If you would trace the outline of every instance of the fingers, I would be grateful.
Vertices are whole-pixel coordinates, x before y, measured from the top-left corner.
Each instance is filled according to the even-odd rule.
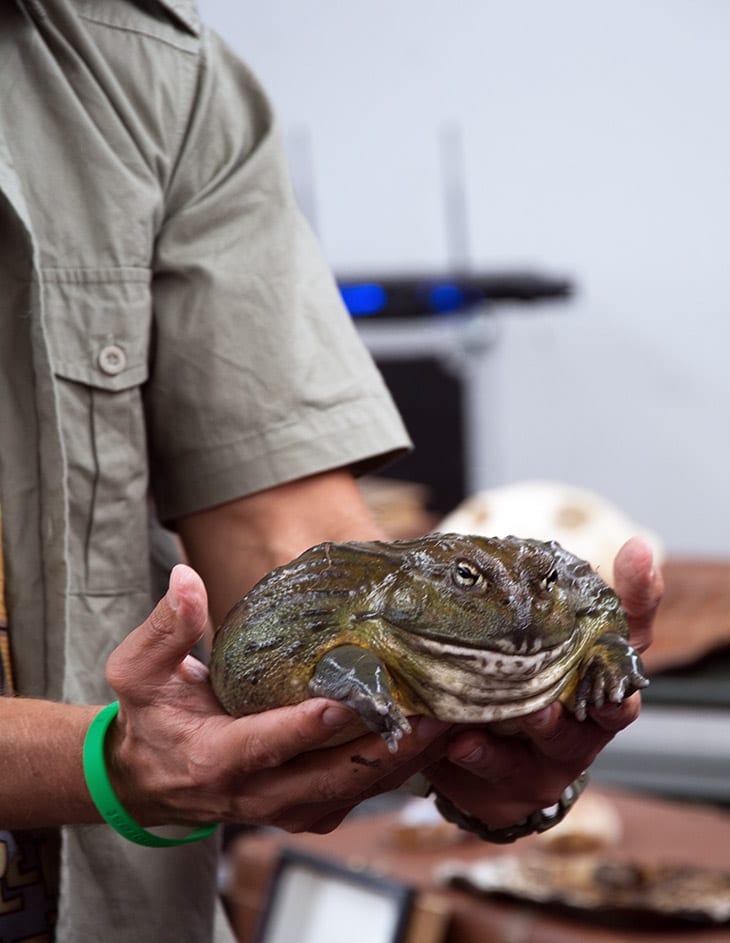
[[[227,742],[218,745],[219,753],[229,755],[237,768],[251,770],[269,770],[279,768],[295,757],[307,755],[310,767],[321,766],[322,748],[327,747],[326,754],[333,762],[346,756],[350,766],[355,755],[355,764],[385,774],[391,767],[402,765],[419,753],[448,726],[428,718],[416,718],[413,723],[413,733],[400,740],[398,752],[392,755],[381,737],[374,735],[360,736],[339,746],[330,746],[330,742],[337,733],[352,724],[354,713],[336,702],[320,698],[311,698],[299,704],[245,717],[226,727],[223,735]]]
[[[520,720],[520,729],[542,756],[562,764],[568,764],[576,771],[576,775],[592,763],[598,753],[617,733],[636,719],[640,708],[640,695],[637,693],[619,704],[610,704],[599,709],[591,709],[589,718],[580,722],[567,713],[559,703],[555,703],[546,708]]]
[[[509,825],[539,808],[546,807],[557,801],[566,787],[585,770],[616,733],[635,719],[639,712],[640,695],[636,694],[622,703],[593,711],[586,721],[580,722],[566,712],[558,702],[515,722],[518,736],[498,736],[485,728],[472,728],[454,734],[448,747],[446,763],[438,763],[426,772],[434,785],[461,808],[494,826]]]
[[[354,806],[369,796],[398,786],[423,765],[421,756],[447,726],[414,718],[412,733],[402,738],[397,753],[391,753],[380,736],[369,734],[335,747],[315,749],[317,742],[332,739],[335,719],[340,725],[340,718],[329,714],[332,702],[312,700],[296,706],[240,719],[237,739],[229,739],[225,750],[239,750],[238,754],[229,754],[227,780],[221,785],[234,799],[225,814],[225,819],[273,824],[288,831],[329,830]],[[225,751],[216,750],[222,760]]]
[[[492,732],[483,728],[471,728],[461,733],[457,731],[449,744],[448,757],[450,761],[492,779],[509,775],[516,777],[519,771],[514,769],[514,763],[523,760],[526,764],[525,775],[529,776],[530,765],[545,759],[551,762],[569,764],[582,772],[612,737],[635,720],[640,712],[641,697],[638,692],[619,704],[609,704],[599,709],[591,709],[589,719],[581,722],[572,717],[559,702],[555,702],[536,712],[513,721],[513,732],[522,735],[515,737],[495,736]],[[526,744],[532,747],[525,753]]]
[[[619,732],[637,719],[641,709],[641,693],[636,691],[619,704],[608,703],[599,709],[593,708],[589,712],[592,721],[612,736]]]
[[[222,743],[216,745],[222,757],[228,755],[233,768],[247,770],[269,770],[277,768],[299,754],[315,750],[325,745],[339,731],[353,722],[353,712],[333,702],[318,698],[309,700],[297,705],[283,707],[257,714],[251,714],[225,726]]]
[[[455,735],[448,747],[446,760],[434,763],[424,771],[427,779],[459,808],[494,827],[509,826],[538,808],[549,804],[559,795],[567,782],[564,775],[557,780],[551,764],[538,763],[528,743],[516,737],[499,737],[483,729],[473,729]]]
[[[207,619],[207,597],[203,582],[194,570],[182,564],[172,570],[168,591],[147,619],[125,639],[109,657],[106,668],[107,680],[116,691],[132,700],[142,699],[172,678],[185,661],[184,673],[192,670],[186,659],[191,649],[202,637]]]
[[[614,565],[614,580],[617,593],[627,614],[631,635],[632,644],[641,652],[648,647],[652,638],[653,621],[663,593],[663,580],[660,570],[654,566],[652,550],[643,538],[633,537],[619,550]]]

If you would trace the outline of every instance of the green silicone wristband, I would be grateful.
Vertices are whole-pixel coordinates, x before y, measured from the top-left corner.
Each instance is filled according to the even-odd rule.
[[[97,809],[104,819],[112,828],[129,841],[149,847],[172,847],[197,841],[208,837],[216,831],[217,825],[201,826],[186,836],[179,838],[168,838],[160,836],[141,827],[126,811],[120,803],[110,782],[106,767],[105,752],[105,740],[108,729],[119,712],[119,704],[116,700],[99,712],[91,723],[85,738],[83,750],[83,765],[87,786]]]

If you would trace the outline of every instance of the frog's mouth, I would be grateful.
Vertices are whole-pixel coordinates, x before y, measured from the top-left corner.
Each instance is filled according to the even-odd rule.
[[[508,679],[515,681],[527,681],[536,678],[552,667],[557,668],[556,675],[565,672],[572,661],[570,656],[575,647],[575,639],[569,638],[553,646],[532,648],[526,643],[519,647],[504,641],[490,649],[482,646],[466,645],[422,635],[404,634],[400,636],[402,643],[418,657],[429,659],[438,659],[445,671],[450,666],[481,678]]]
[[[404,632],[394,621],[388,620],[389,629],[410,647],[418,648],[421,644],[426,651],[436,650],[469,653],[478,653],[498,657],[534,659],[548,659],[557,657],[574,643],[573,634],[563,636],[549,645],[536,629],[521,634],[520,641],[516,642],[507,634],[493,638],[471,641],[462,638],[455,642],[455,636],[447,636],[419,628],[418,631]]]
[[[440,641],[421,636],[411,636],[404,642],[408,650],[401,650],[401,664],[406,663],[406,682],[438,718],[454,722],[484,722],[524,715],[557,699],[569,680],[573,669],[580,656],[580,649],[572,639],[532,654],[519,654],[483,649]]]

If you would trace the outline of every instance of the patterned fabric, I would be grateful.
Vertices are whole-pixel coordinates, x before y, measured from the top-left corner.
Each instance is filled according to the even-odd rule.
[[[50,943],[53,939],[58,863],[58,836],[54,831],[20,831],[12,832],[0,830],[0,943]],[[0,696],[13,696],[14,690],[7,613],[5,601],[2,537],[2,519],[0,514]]]
[[[0,943],[52,943],[54,935],[58,862],[57,851],[57,836],[56,832],[28,831],[13,832],[0,831]]]

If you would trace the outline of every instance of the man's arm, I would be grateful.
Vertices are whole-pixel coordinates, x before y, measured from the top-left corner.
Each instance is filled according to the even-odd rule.
[[[19,697],[0,697],[0,754],[3,758],[0,779],[0,820],[3,828],[23,828],[60,825],[69,822],[90,824],[101,820],[91,801],[85,786],[81,766],[81,751],[86,731],[99,708],[63,704]]]
[[[336,470],[305,478],[180,518],[177,525],[189,562],[202,576],[208,592],[212,620],[217,626],[235,602],[270,570],[289,561],[311,546],[323,541],[385,539],[372,517],[350,472],[346,470]]]

